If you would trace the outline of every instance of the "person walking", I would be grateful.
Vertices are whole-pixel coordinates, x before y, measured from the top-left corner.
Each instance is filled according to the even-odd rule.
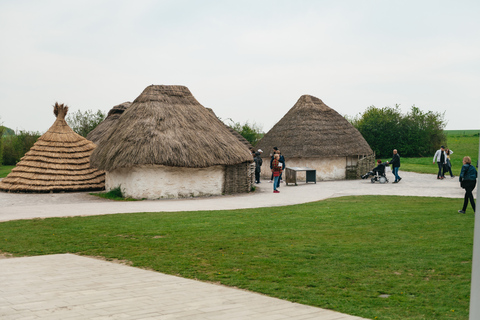
[[[396,148],[395,150],[394,148],[393,153],[392,160],[388,161],[387,160],[387,164],[391,164],[392,166],[392,173],[393,173],[395,177],[395,181],[392,183],[398,183],[402,179],[398,174],[399,169],[400,165],[400,157]]]
[[[274,178],[273,185],[273,193],[279,193],[281,192],[277,190],[279,182],[280,175],[282,171],[282,165],[279,160],[280,159],[280,155],[278,154],[274,154],[274,158],[272,162],[272,174]]]
[[[255,183],[258,184],[260,183],[260,178],[261,168],[263,161],[262,161],[260,152],[257,151],[255,154],[254,160],[255,164]]]
[[[445,153],[445,148],[444,146],[440,146],[442,147],[438,150],[436,152],[433,158],[433,162],[435,165],[435,161],[437,163],[438,167],[437,179],[444,179],[444,167],[447,161],[447,157]]]
[[[446,158],[447,158],[445,167],[444,172],[444,173],[448,171],[452,179],[454,176],[452,172],[452,167],[451,162],[450,155],[453,154],[453,151],[447,148],[445,150]]]
[[[468,155],[463,158],[463,164],[459,178],[460,184],[461,182],[461,187],[465,189],[464,203],[462,210],[458,210],[459,213],[465,214],[469,200],[475,214],[475,201],[472,192],[476,185],[477,171],[474,166],[471,165],[471,159]]]

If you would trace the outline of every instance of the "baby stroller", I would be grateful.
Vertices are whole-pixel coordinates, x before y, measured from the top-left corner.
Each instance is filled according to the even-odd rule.
[[[385,171],[386,163],[381,163],[381,160],[377,160],[377,167],[366,173],[365,175],[361,176],[362,179],[366,179],[372,176],[371,180],[371,184],[372,183],[378,182],[382,184],[387,183],[389,182],[386,176]]]

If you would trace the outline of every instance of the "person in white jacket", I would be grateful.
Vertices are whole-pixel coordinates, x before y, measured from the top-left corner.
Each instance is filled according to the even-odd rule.
[[[433,162],[435,165],[435,161],[437,163],[438,167],[437,179],[444,179],[444,166],[446,165],[447,161],[447,156],[445,152],[445,148],[444,146],[440,146],[442,147],[438,150],[436,152],[433,158]]]

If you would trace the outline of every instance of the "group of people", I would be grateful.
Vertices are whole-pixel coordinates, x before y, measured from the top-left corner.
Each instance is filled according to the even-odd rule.
[[[473,191],[476,187],[477,173],[476,167],[471,165],[471,159],[468,155],[463,158],[463,165],[460,172],[459,179],[461,186],[465,191],[463,208],[457,212],[465,214],[469,201],[475,213],[476,207],[473,195]],[[452,165],[450,159],[450,155],[453,154],[453,151],[443,146],[436,152],[433,159],[433,164],[437,163],[438,167],[437,179],[444,179],[446,171],[450,174],[451,178],[455,178],[452,172]],[[402,178],[397,174],[400,166],[400,157],[397,150],[394,148],[392,160],[382,163],[382,160],[377,160],[377,166],[372,171],[381,175],[384,175],[386,165],[392,164],[392,172],[395,177],[395,181],[392,183],[398,183]]]
[[[283,171],[285,168],[285,159],[278,148],[274,146],[271,156],[270,164],[270,168],[272,173],[271,177],[270,182],[273,182],[273,192],[277,193],[281,192],[278,189],[282,180]],[[257,184],[261,183],[260,178],[261,168],[263,163],[261,155],[264,152],[260,149],[256,150],[251,149],[252,156],[255,163],[255,183]]]
[[[447,148],[446,148],[442,145],[440,149],[436,151],[436,152],[433,159],[433,164],[437,163],[438,167],[437,179],[444,179],[445,177],[445,172],[449,172],[451,178],[455,178],[452,172],[452,166],[450,160],[450,155],[453,154],[453,151]]]

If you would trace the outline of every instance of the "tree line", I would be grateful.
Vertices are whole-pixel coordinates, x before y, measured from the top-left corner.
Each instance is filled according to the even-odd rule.
[[[393,149],[397,149],[404,157],[423,157],[433,155],[440,145],[445,144],[447,139],[444,130],[446,123],[444,117],[444,113],[428,111],[424,112],[414,105],[406,114],[402,114],[398,104],[394,107],[390,107],[378,108],[374,106],[367,108],[365,112],[352,118],[346,117],[350,122],[363,136],[378,157],[387,157],[391,155]]]
[[[406,114],[402,114],[399,105],[393,107],[378,108],[370,105],[364,112],[353,117],[345,116],[348,121],[361,133],[378,157],[389,157],[393,149],[397,149],[405,157],[422,157],[432,155],[441,144],[446,144],[446,137],[444,130],[446,123],[443,113],[429,111],[424,112],[414,105]],[[16,132],[0,125],[0,165],[15,165],[33,145],[41,135],[39,132],[20,131]],[[84,137],[106,118],[106,113],[100,110],[96,112],[89,110],[83,112],[79,110],[66,115],[66,121],[74,131]],[[265,135],[257,124],[235,122],[229,118],[226,124],[238,132],[254,146]]]

